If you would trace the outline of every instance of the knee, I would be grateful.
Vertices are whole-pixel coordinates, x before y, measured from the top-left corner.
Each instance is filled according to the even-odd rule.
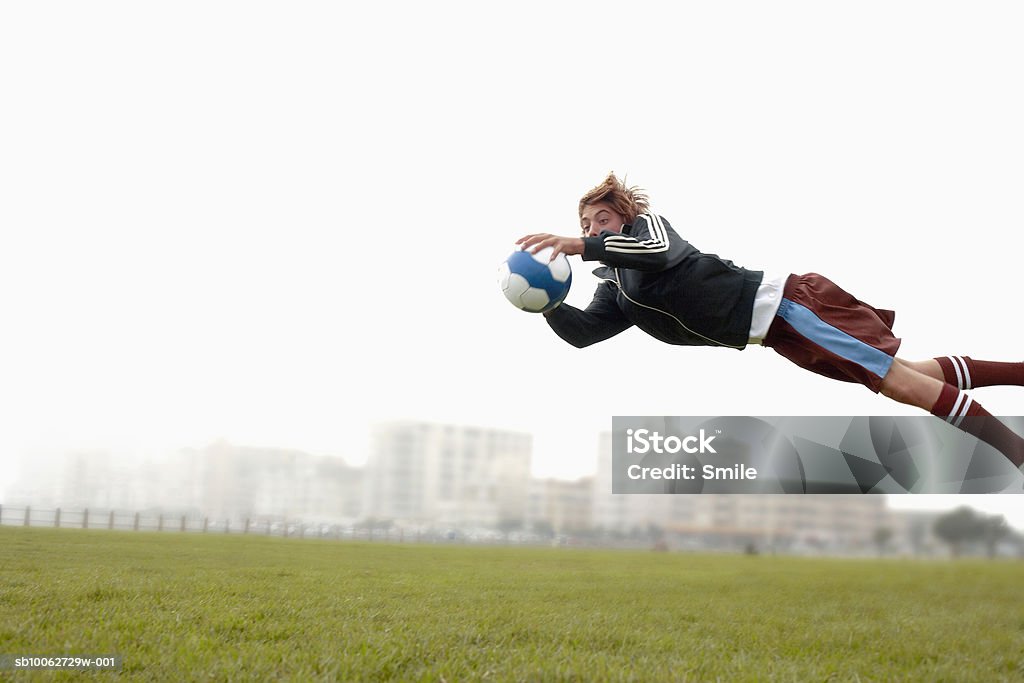
[[[945,377],[942,369],[938,361],[934,359],[930,359],[921,361],[906,361],[896,357],[895,362],[920,374],[943,381],[945,381]]]
[[[899,402],[906,402],[907,394],[907,388],[901,383],[899,379],[890,374],[882,382],[879,389],[880,393],[886,397]]]
[[[918,378],[915,371],[904,361],[896,359],[880,386],[880,392],[888,398],[903,403],[914,403],[914,396],[916,384],[914,380]]]
[[[942,387],[938,380],[917,372],[903,364],[894,364],[880,386],[880,393],[889,398],[896,401],[929,410]]]

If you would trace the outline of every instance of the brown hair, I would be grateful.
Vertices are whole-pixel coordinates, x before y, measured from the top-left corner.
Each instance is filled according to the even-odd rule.
[[[630,223],[634,221],[638,215],[649,210],[649,199],[645,191],[636,186],[630,187],[616,177],[614,173],[610,173],[604,181],[586,193],[579,202],[579,213],[581,220],[585,206],[601,202],[607,203]]]

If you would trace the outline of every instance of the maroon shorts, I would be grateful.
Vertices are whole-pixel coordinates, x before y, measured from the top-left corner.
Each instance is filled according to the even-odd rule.
[[[803,275],[790,275],[786,282],[780,308],[769,329],[763,343],[796,364],[815,373],[843,381],[862,383],[877,393],[894,359],[901,342],[892,331],[895,315],[894,311],[877,309],[857,299],[820,274],[810,273]]]

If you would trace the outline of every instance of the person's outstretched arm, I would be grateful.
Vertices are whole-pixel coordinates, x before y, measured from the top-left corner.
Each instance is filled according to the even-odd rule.
[[[610,282],[602,282],[595,292],[594,298],[584,311],[564,303],[543,314],[547,323],[556,334],[567,342],[578,348],[582,348],[607,339],[629,328],[632,324],[624,315],[615,302],[615,288]]]

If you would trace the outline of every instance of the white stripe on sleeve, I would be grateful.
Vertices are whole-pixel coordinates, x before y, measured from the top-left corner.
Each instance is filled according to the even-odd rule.
[[[665,251],[669,248],[667,233],[659,217],[652,214],[643,214],[651,237],[642,242],[631,236],[618,234],[604,237],[605,251],[621,253],[657,253]]]

